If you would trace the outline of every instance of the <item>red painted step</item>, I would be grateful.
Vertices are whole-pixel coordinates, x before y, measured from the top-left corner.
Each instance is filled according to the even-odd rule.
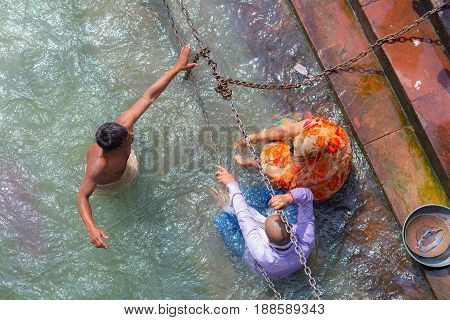
[[[376,174],[398,222],[401,226],[410,212],[417,207],[427,203],[435,203],[448,205],[448,199],[434,172],[426,155],[417,138],[416,128],[412,128],[409,121],[405,116],[402,106],[383,72],[378,72],[380,68],[377,57],[371,53],[356,63],[353,67],[364,72],[341,72],[330,75],[329,79],[343,110],[351,122],[361,145]],[[302,26],[308,37],[322,65],[328,67],[341,63],[365,50],[370,44],[347,0],[291,0],[293,6]],[[424,269],[426,277],[435,296],[440,299],[450,299],[450,267],[440,269]],[[377,0],[366,0],[365,2],[377,3]],[[391,0],[393,2],[407,0]]]
[[[378,57],[387,73],[389,80],[394,87],[416,132],[444,187],[449,195],[450,157],[450,64],[441,41],[430,21],[426,21],[405,34],[396,42],[383,46],[382,50],[377,51]],[[409,24],[420,17],[425,11],[419,1],[391,0],[349,0],[353,7],[370,41],[373,42]]]

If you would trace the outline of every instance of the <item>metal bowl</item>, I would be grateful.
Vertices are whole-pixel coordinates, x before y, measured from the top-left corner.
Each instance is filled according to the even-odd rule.
[[[422,264],[426,266],[433,267],[444,267],[450,265],[450,245],[446,251],[437,257],[429,258],[422,257],[414,253],[408,246],[406,242],[406,230],[408,225],[412,219],[420,215],[429,214],[436,214],[440,217],[446,220],[448,226],[450,223],[450,209],[445,206],[433,204],[429,204],[417,208],[409,215],[404,224],[402,229],[402,233],[403,243],[408,253],[417,261]]]

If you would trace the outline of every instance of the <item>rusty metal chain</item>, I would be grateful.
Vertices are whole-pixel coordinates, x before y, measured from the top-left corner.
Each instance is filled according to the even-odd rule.
[[[265,280],[268,284],[270,289],[274,292],[275,295],[278,300],[282,300],[282,296],[277,290],[275,287],[274,283],[272,281],[268,276],[263,267],[255,260],[254,260],[259,271],[262,275]]]
[[[260,160],[253,145],[251,144],[246,130],[232,101],[232,91],[228,86],[228,84],[243,86],[256,89],[277,90],[285,90],[299,88],[307,84],[321,79],[331,74],[340,70],[345,70],[357,61],[384,44],[392,41],[410,30],[429,18],[433,14],[440,11],[449,4],[449,1],[438,6],[417,19],[411,24],[401,29],[378,40],[372,44],[364,51],[352,58],[342,63],[326,69],[321,73],[300,82],[289,84],[263,84],[234,79],[221,76],[217,69],[217,64],[210,56],[210,49],[206,47],[202,41],[199,33],[190,17],[183,0],[177,0],[189,26],[201,49],[195,56],[194,61],[196,62],[201,59],[207,62],[217,83],[216,91],[221,94],[224,99],[229,101],[232,113],[236,120],[250,152],[258,165],[258,169],[262,177],[267,188],[273,197],[275,193],[268,177],[261,165]],[[310,285],[316,298],[321,300],[321,293],[317,286],[316,280],[312,277],[311,270],[306,263],[306,259],[295,235],[283,211],[279,210],[280,217],[285,225],[287,231],[298,255],[304,271],[307,276]],[[269,280],[269,284],[276,294],[277,298],[282,296],[276,290],[262,267],[258,265],[261,273]]]
[[[308,277],[308,281],[313,291],[314,296],[320,301],[322,295],[317,285],[316,281],[312,275],[311,270],[307,265],[307,261],[302,249],[298,243],[298,240],[292,229],[292,226],[288,222],[283,210],[278,210],[278,213],[284,224],[289,235],[291,241],[295,247],[295,251],[299,257],[300,262],[307,277]],[[235,107],[232,99],[229,99],[230,107],[232,113],[235,118],[239,128],[245,140],[247,146],[252,156],[257,164],[258,170],[264,181],[265,185],[272,197],[276,195],[272,186],[269,178],[263,168],[260,160],[258,156],[255,147],[251,143],[245,127]]]
[[[206,109],[205,103],[203,99],[200,94],[200,89],[194,75],[190,77],[192,85],[194,86],[194,92],[202,111],[202,115],[208,127],[211,132],[211,138],[212,144],[214,151],[213,157],[216,161],[216,163],[220,163],[218,157],[219,153],[219,149],[216,140],[214,139],[212,127],[211,123],[209,119],[209,115]],[[171,22],[171,25],[176,37],[177,42],[180,47],[183,45],[182,37],[177,28],[172,14],[169,6],[166,0],[162,0],[165,7],[166,7],[167,15]],[[191,70],[187,70],[185,75],[185,79],[189,78]]]
[[[434,14],[441,11],[450,4],[450,0],[444,3],[427,12],[419,18],[415,20],[409,25],[376,41],[372,44],[364,51],[344,62],[324,70],[320,73],[302,81],[288,84],[259,83],[236,79],[221,76],[217,71],[217,64],[210,56],[210,49],[206,47],[200,38],[200,33],[195,27],[191,18],[187,10],[184,5],[184,0],[178,0],[179,4],[188,24],[192,31],[201,49],[196,59],[201,58],[207,62],[211,69],[213,75],[217,82],[216,91],[222,94],[223,99],[227,100],[231,99],[232,91],[228,86],[229,84],[256,89],[271,90],[282,90],[297,89],[307,84],[320,80],[333,73],[342,70],[347,70],[351,65],[379,47],[387,43],[391,43],[401,35],[407,32],[420,24]]]
[[[178,0],[178,2],[180,5],[183,14],[186,18],[186,21],[191,29],[195,38],[199,45],[201,49],[205,48],[205,46],[201,39],[200,33],[198,31],[195,27],[193,21],[190,16],[189,13],[184,4],[184,0]]]
[[[175,21],[172,14],[169,6],[166,0],[162,0],[164,5],[166,9],[167,15],[171,22],[172,30],[174,31],[178,44],[180,45],[182,44],[181,37],[176,26]]]
[[[184,0],[177,0],[188,24],[192,30],[194,35],[198,42],[201,49],[195,56],[193,61],[197,62],[200,58],[206,61],[212,72],[212,76],[216,79],[217,83],[216,91],[221,94],[224,99],[229,101],[231,111],[246,142],[248,149],[258,165],[258,169],[264,181],[266,187],[272,196],[276,196],[274,190],[267,175],[263,169],[255,148],[250,142],[249,138],[244,125],[234,104],[232,98],[232,90],[228,88],[228,83],[219,75],[217,63],[209,56],[210,51],[209,48],[205,47],[200,38],[199,33],[196,29],[188,12],[184,5]],[[278,210],[279,215],[285,224],[287,232],[289,233],[291,240],[295,247],[295,251],[299,256],[300,262],[307,277],[316,299],[321,300],[321,293],[317,286],[316,280],[312,277],[311,270],[307,265],[306,259],[295,235],[284,214],[283,210]],[[263,268],[255,261],[263,276],[275,294],[278,299],[281,295],[275,288],[272,282],[266,280],[270,280]]]

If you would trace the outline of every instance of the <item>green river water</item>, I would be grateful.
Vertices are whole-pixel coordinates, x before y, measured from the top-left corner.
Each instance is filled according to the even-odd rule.
[[[178,77],[136,125],[134,150],[138,157],[140,174],[129,188],[114,197],[93,196],[91,201],[96,223],[109,234],[109,250],[95,250],[91,245],[76,208],[76,196],[84,169],[85,154],[99,125],[112,120],[139,97],[145,89],[176,61],[178,47],[162,1],[115,0],[0,0],[0,212],[0,299],[272,299],[273,295],[262,279],[252,274],[244,263],[229,252],[211,222],[220,210],[208,190],[214,183],[212,164],[219,161],[232,169],[245,186],[262,184],[258,173],[236,168],[232,161],[232,140],[238,136],[230,111],[213,88],[214,84],[204,63],[195,70],[197,86],[207,109],[213,130],[218,134],[219,154],[213,155],[193,83]],[[419,269],[402,249],[399,229],[369,167],[354,138],[354,168],[346,185],[335,198],[315,205],[318,245],[309,263],[326,299],[399,299],[432,298]],[[312,73],[320,72],[320,68],[287,1],[265,0],[252,1],[186,0],[190,13],[223,74],[250,80],[281,82],[302,79],[292,68],[299,61]],[[328,117],[349,129],[325,82],[300,90],[285,92],[264,92],[241,88],[234,89],[236,105],[250,131],[272,126],[274,114],[283,114],[292,110]],[[305,275],[299,273],[274,283],[287,299],[311,298]],[[182,35],[196,48],[176,1],[170,0],[170,5]]]

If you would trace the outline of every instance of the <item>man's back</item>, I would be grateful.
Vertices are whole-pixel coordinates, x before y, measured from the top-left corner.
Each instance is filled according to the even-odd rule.
[[[91,242],[96,248],[108,248],[103,239],[107,238],[106,233],[95,225],[89,200],[89,198],[97,187],[101,191],[108,192],[113,189],[117,190],[122,187],[129,185],[138,172],[138,160],[131,152],[131,145],[133,141],[133,126],[150,106],[162,93],[177,74],[183,71],[193,68],[197,64],[188,62],[189,58],[190,46],[186,45],[182,48],[177,62],[144,92],[142,96],[113,122],[104,123],[96,132],[96,143],[90,147],[87,153],[87,159],[86,171],[82,179],[77,198],[77,205],[82,219],[90,236]]]
[[[270,242],[266,234],[263,222],[265,218],[254,209],[248,206],[241,192],[238,184],[235,182],[227,185],[230,195],[230,202],[237,215],[238,221],[244,237],[246,246],[244,257],[247,263],[251,266],[254,271],[258,270],[257,263],[263,267],[269,277],[276,278],[288,276],[302,268],[298,254],[296,253],[294,244],[290,241],[285,245],[276,245]],[[292,225],[292,229],[303,252],[305,258],[308,258],[314,246],[315,237],[313,207],[313,195],[309,189],[301,188],[296,188],[290,192],[294,200],[298,205],[297,224]]]
[[[113,152],[109,152],[105,154],[101,148],[97,144],[93,144],[89,149],[87,153],[87,157],[86,174],[91,177],[99,185],[106,185],[115,182],[120,179],[126,167],[127,161],[130,155],[131,150],[131,146],[121,148]]]

